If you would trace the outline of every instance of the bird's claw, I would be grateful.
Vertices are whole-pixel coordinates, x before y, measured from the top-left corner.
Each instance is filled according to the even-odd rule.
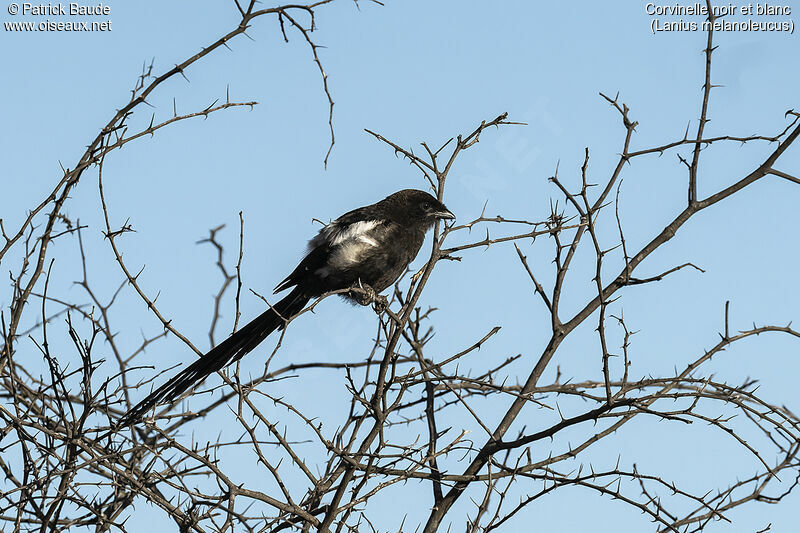
[[[380,295],[376,293],[371,286],[364,284],[359,280],[358,285],[351,288],[350,291],[354,300],[361,305],[365,306],[377,301]]]
[[[376,312],[380,313],[387,309],[388,309],[389,305],[387,297],[380,294],[375,295],[373,302],[375,310]]]
[[[376,312],[382,312],[390,306],[388,300],[385,296],[378,293],[369,285],[364,284],[359,280],[357,285],[350,288],[350,295],[353,300],[359,304],[365,306],[373,304]]]

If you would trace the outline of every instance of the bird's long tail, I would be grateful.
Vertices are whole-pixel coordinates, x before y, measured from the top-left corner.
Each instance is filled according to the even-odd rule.
[[[271,333],[277,329],[281,329],[286,325],[286,321],[303,309],[310,299],[297,286],[294,290],[272,307],[237,331],[156,390],[132,408],[118,421],[117,428],[124,427],[137,422],[149,410],[159,403],[168,403],[174,401],[185,391],[204,380],[208,376],[242,357],[254,349]]]

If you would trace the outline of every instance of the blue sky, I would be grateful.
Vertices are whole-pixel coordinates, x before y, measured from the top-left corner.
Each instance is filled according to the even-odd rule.
[[[311,218],[326,220],[404,187],[426,187],[416,170],[363,131],[367,127],[404,146],[435,145],[503,112],[527,125],[486,132],[479,145],[462,155],[449,180],[445,203],[462,220],[474,219],[488,200],[487,214],[543,220],[557,191],[546,181],[558,164],[560,175],[575,186],[585,146],[591,150],[590,174],[601,182],[616,162],[624,132],[617,114],[597,93],[618,94],[639,124],[633,145],[640,148],[680,139],[689,122],[694,130],[700,106],[705,36],[702,32],[651,33],[644,2],[387,2],[383,8],[363,0],[357,5],[344,1],[318,9],[315,37],[333,98],[336,141],[326,169],[322,164],[329,142],[327,101],[309,50],[295,31],[284,44],[276,19],[258,18],[249,32],[213,54],[161,87],[131,121],[132,130],[173,115],[201,110],[215,100],[258,101],[254,109],[234,109],[176,124],[108,156],[103,174],[115,226],[129,218],[136,231],[119,242],[132,265],[148,265],[140,280],[178,327],[204,349],[218,275],[212,249],[195,243],[220,223],[229,266],[235,262],[239,210],[245,218],[244,285],[264,295],[295,265],[316,228]],[[4,170],[0,209],[6,227],[15,227],[60,177],[59,162],[69,168],[117,108],[125,104],[144,63],[162,73],[234,27],[237,13],[231,2],[110,2],[112,30],[104,33],[0,32],[3,74],[0,143]],[[630,289],[615,306],[635,331],[631,375],[663,374],[682,367],[716,341],[725,301],[730,300],[735,330],[766,323],[785,324],[800,317],[796,210],[800,188],[772,177],[695,218],[641,267],[649,276],[690,260],[707,272],[684,270],[657,284]],[[439,265],[422,301],[438,307],[436,348],[443,356],[471,343],[497,324],[503,332],[475,358],[475,370],[519,352],[529,364],[547,341],[548,320],[510,246],[466,253],[463,262]],[[714,83],[708,135],[773,134],[785,126],[784,111],[798,105],[797,35],[773,33],[719,33],[712,74]],[[642,422],[598,447],[591,459],[608,467],[618,459],[664,471],[698,490],[756,471],[754,458],[710,429]],[[623,175],[621,214],[630,249],[639,249],[685,206],[686,174],[674,153],[637,160]],[[364,348],[375,331],[372,312],[329,300],[312,316],[293,323],[278,357],[286,361],[340,360]],[[731,384],[757,377],[765,399],[800,410],[796,381],[800,368],[797,343],[771,337],[749,341],[713,361],[706,371]],[[574,489],[532,510],[542,531],[638,531],[652,529],[645,518],[615,502]],[[95,282],[108,294],[122,279],[103,240],[96,174],[89,172],[76,189],[64,213],[88,225],[87,242]],[[771,150],[767,144],[722,145],[704,153],[699,189],[704,197],[750,171]],[[552,381],[556,366],[577,380],[599,379],[600,362],[590,326],[562,347],[544,381]],[[778,506],[745,507],[735,512],[736,526],[712,525],[708,531],[755,531],[772,522],[773,531],[788,531],[796,522],[797,495]],[[158,332],[159,325],[132,296],[118,318],[121,337],[134,346],[141,332]],[[55,245],[58,271],[54,282],[65,297],[80,298],[74,247]],[[320,417],[345,391],[341,374],[314,374]],[[152,361],[187,362],[189,351],[170,341],[147,353]],[[551,273],[549,244],[523,247],[543,277]],[[579,306],[591,289],[588,270],[566,296],[566,308]],[[800,166],[800,148],[793,147],[778,167],[796,175]],[[248,293],[242,300],[243,320],[260,313],[264,304]],[[387,509],[382,528],[398,528],[390,502],[377,501]],[[139,505],[131,523],[150,520],[147,507]],[[525,423],[536,427],[539,412],[532,410]],[[230,467],[247,474],[247,459]],[[7,16],[1,20],[42,20],[36,17]],[[233,321],[230,304],[222,320]],[[613,224],[604,236],[613,241]]]

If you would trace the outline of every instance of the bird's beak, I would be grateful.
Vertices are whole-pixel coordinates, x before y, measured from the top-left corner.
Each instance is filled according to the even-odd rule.
[[[456,218],[454,214],[445,208],[445,209],[433,213],[433,216],[438,219],[446,219],[451,220]]]

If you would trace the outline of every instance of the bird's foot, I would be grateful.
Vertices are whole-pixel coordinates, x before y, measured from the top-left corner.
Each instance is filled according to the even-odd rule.
[[[387,309],[389,305],[388,300],[385,296],[378,293],[369,285],[363,283],[359,280],[358,285],[351,287],[349,296],[356,302],[361,305],[366,306],[374,303],[375,312],[381,312]]]
[[[380,295],[369,285],[363,283],[359,280],[357,285],[350,288],[350,295],[352,299],[361,305],[366,306],[376,301]]]
[[[379,314],[388,309],[389,303],[387,297],[380,294],[376,294],[373,302],[375,311]]]

